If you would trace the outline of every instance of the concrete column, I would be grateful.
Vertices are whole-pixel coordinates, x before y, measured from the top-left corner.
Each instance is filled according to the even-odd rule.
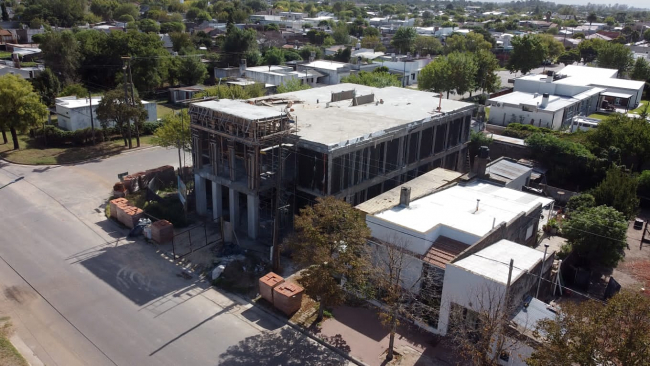
[[[248,194],[247,197],[247,207],[248,229],[248,234],[249,238],[253,239],[257,238],[259,223],[259,196]]]
[[[451,121],[448,121],[446,124],[445,136],[444,143],[444,150],[447,150],[449,147],[449,142],[448,142],[451,125]]]
[[[239,192],[229,187],[229,202],[230,216],[230,220],[233,230],[239,229]]]
[[[222,191],[222,185],[218,183],[213,181],[212,184],[212,197],[213,217],[213,221],[223,216],[223,212]]]
[[[195,174],[195,187],[194,187],[196,202],[196,208],[197,214],[201,215],[205,215],[207,212],[207,203],[206,192],[205,179],[200,176],[199,174]]]

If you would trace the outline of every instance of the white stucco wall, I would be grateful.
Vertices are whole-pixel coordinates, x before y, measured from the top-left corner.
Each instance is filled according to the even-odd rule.
[[[560,126],[562,117],[562,111],[559,111],[554,114],[544,111],[531,112],[523,111],[520,105],[516,107],[502,104],[502,107],[498,107],[493,105],[490,108],[489,123],[499,125],[506,126],[511,123],[513,113],[517,119],[515,123],[530,124],[532,118],[534,120],[534,126],[539,127],[541,124],[541,127]],[[524,117],[523,121],[520,122],[520,116]]]
[[[56,106],[56,110],[58,117],[58,126],[65,130],[72,131],[91,127],[91,110],[90,106],[84,106],[72,108],[69,108],[63,105],[57,104]],[[157,119],[157,107],[156,103],[143,102],[143,104],[148,116],[147,122],[155,122]],[[94,120],[94,128],[102,128],[100,122],[97,117],[96,112],[97,105],[95,104],[95,100],[93,100],[92,113]]]

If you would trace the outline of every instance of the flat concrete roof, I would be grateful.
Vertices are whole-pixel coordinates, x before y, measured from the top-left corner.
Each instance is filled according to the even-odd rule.
[[[304,66],[302,67],[310,68],[314,68],[334,71],[343,68],[350,67],[351,65],[352,64],[333,61],[321,60],[317,60],[307,64],[302,65]]]
[[[525,214],[540,203],[544,206],[550,204],[554,200],[480,181],[474,180],[464,185],[457,185],[411,201],[409,207],[396,206],[376,214],[374,216],[381,219],[424,234],[439,225],[443,225],[453,229],[481,237],[503,222],[509,222],[521,213]],[[477,200],[480,200],[478,212],[476,211]]]
[[[67,108],[72,109],[84,107],[89,107],[90,105],[88,98],[64,97],[60,98],[56,98],[55,104]],[[97,106],[100,101],[102,100],[102,96],[92,96],[92,102],[93,106]],[[145,105],[151,103],[147,101],[141,100],[142,104]]]
[[[397,87],[376,88],[361,85],[344,83],[258,98],[253,100],[278,99],[298,100],[302,102],[293,105],[291,115],[295,117],[299,135],[301,139],[325,146],[329,151],[368,139],[380,137],[404,125],[427,121],[443,116],[435,111],[440,100],[438,94]],[[330,103],[329,109],[327,106],[332,94],[355,89],[357,97],[374,94],[374,101],[384,100],[383,104],[370,103],[352,107],[352,99]],[[441,109],[444,114],[476,107],[472,104],[442,98]]]
[[[615,78],[619,70],[613,69],[601,68],[585,66],[575,65],[569,65],[560,70],[556,71],[556,74],[565,75],[569,77],[584,77],[589,78],[592,80],[596,80],[602,78]]]
[[[410,200],[412,201],[428,195],[459,178],[462,174],[458,172],[441,168],[437,168],[411,180],[380,195],[366,201],[354,207],[368,214],[374,214],[394,207],[399,205],[402,186],[411,188]]]
[[[509,263],[512,258],[513,261],[513,267],[511,283],[517,280],[523,273],[531,270],[539,263],[543,260],[543,253],[532,248],[503,239],[475,253],[452,264],[469,272],[485,277],[502,284],[507,284],[509,269]]]
[[[543,96],[543,94],[537,93],[530,93],[517,91],[490,99],[490,101],[499,102],[514,105],[525,105],[534,107],[541,111],[555,112],[560,110],[583,99],[587,98],[604,90],[600,88],[593,88],[578,94],[572,97],[557,95],[550,95],[548,103],[546,107],[541,107]]]
[[[532,167],[527,166],[502,158],[500,158],[487,166],[486,172],[489,173],[491,178],[497,178],[502,181],[509,182],[516,179],[525,174],[532,172]]]
[[[201,107],[217,111],[241,118],[252,120],[258,120],[281,117],[285,115],[283,111],[283,107],[274,108],[263,106],[252,105],[242,101],[226,99],[222,99],[218,100],[214,100],[194,103],[191,104]]]

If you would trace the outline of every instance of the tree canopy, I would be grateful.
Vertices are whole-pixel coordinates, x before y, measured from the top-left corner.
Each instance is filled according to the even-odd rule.
[[[104,131],[109,127],[113,126],[117,127],[122,134],[125,146],[131,147],[131,141],[129,138],[129,129],[131,129],[131,123],[141,125],[147,118],[147,113],[140,99],[136,96],[133,97],[135,103],[125,103],[124,98],[124,93],[123,89],[118,87],[105,93],[102,99],[98,104],[96,111],[97,117]]]
[[[377,87],[381,88],[389,86],[402,86],[402,82],[399,77],[399,76],[391,74],[387,72],[369,72],[361,71],[361,72],[342,78],[340,82],[346,83],[350,83],[370,86]]]
[[[311,88],[308,84],[302,83],[300,79],[296,78],[293,78],[288,81],[282,84],[277,87],[277,93],[285,93],[297,91],[310,89]]]
[[[18,75],[8,74],[0,77],[0,113],[3,117],[0,120],[0,130],[10,129],[11,134],[15,151],[20,148],[18,137],[18,132],[23,132],[43,121],[46,117],[48,112],[46,106],[40,101],[40,97],[33,89],[32,84]]]
[[[513,50],[507,65],[508,70],[512,72],[520,72],[524,74],[535,68],[539,67],[546,57],[547,52],[541,39],[537,35],[529,34],[522,36],[516,36],[512,38],[512,42]]]
[[[616,166],[612,166],[607,172],[604,180],[600,182],[598,186],[590,192],[598,205],[606,205],[614,208],[625,215],[629,219],[634,217],[638,209],[639,201],[637,194],[638,182],[636,176],[624,171],[620,168]]]
[[[598,67],[614,69],[618,70],[619,77],[623,77],[631,67],[634,62],[631,50],[624,45],[615,43],[606,43],[599,48],[598,49],[598,54],[596,60]]]
[[[391,41],[392,45],[400,51],[400,53],[405,54],[408,52],[410,52],[414,45],[417,35],[415,28],[411,27],[401,27],[397,29],[397,30]]]

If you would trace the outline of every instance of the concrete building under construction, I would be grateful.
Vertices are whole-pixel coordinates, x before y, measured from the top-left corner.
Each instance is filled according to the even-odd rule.
[[[212,213],[213,218],[224,216],[237,232],[245,232],[252,239],[270,239],[276,207],[280,208],[280,221],[286,228],[298,208],[312,203],[318,197],[333,195],[355,205],[365,201],[438,167],[461,171],[468,171],[467,152],[471,116],[476,106],[471,104],[440,98],[438,94],[394,87],[376,88],[352,84],[340,84],[242,101],[217,100],[192,103],[190,107],[197,213],[202,214]]]

